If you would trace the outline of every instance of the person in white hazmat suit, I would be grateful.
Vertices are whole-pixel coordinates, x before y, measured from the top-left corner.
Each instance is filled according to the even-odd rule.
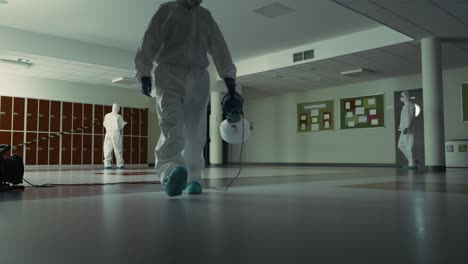
[[[178,196],[187,188],[188,194],[202,194],[202,179],[201,174],[204,164],[202,152],[206,142],[206,122],[207,106],[210,100],[209,75],[207,69],[209,62],[206,54],[211,54],[219,75],[224,81],[229,91],[235,91],[236,68],[233,62],[225,40],[217,24],[208,10],[200,6],[203,0],[178,0],[165,3],[161,5],[151,20],[135,57],[136,77],[141,83],[141,93],[150,96],[152,86],[151,73],[155,60],[157,64],[154,75],[156,89],[157,111],[161,133],[155,150],[156,160],[156,171],[168,196]]]
[[[401,92],[401,100],[404,104],[401,113],[400,119],[400,123],[399,127],[401,132],[398,143],[398,147],[404,155],[408,161],[407,169],[416,169],[414,162],[413,145],[414,147],[414,134],[413,127],[415,116],[415,105],[410,100],[410,95],[408,91]]]
[[[103,126],[105,127],[106,131],[103,148],[104,150],[104,169],[112,169],[112,152],[114,152],[116,159],[116,163],[117,169],[124,169],[124,162],[122,154],[122,129],[126,124],[122,117],[119,113],[121,107],[115,102],[112,107],[112,112],[106,114],[104,118]]]

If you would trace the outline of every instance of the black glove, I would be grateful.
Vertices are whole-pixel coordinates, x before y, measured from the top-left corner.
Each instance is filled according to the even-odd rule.
[[[151,78],[149,77],[142,77],[141,80],[141,93],[149,97],[151,97],[152,83]]]
[[[232,78],[228,77],[227,76],[224,80],[224,81],[229,93],[233,95],[235,92],[236,84],[236,80]]]
[[[404,128],[403,134],[406,135],[408,132],[408,128]]]

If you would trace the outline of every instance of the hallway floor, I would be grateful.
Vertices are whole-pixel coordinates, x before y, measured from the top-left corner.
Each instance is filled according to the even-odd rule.
[[[468,263],[466,248],[468,241],[468,169],[450,169],[445,173],[411,172],[388,168],[264,167],[244,167],[240,177],[227,192],[207,190],[199,196],[166,197],[152,169],[130,169],[122,171],[84,170],[42,170],[25,172],[25,179],[37,184],[56,183],[81,185],[50,188],[28,188],[23,192],[0,193],[0,263],[15,264],[89,263],[325,263]],[[209,168],[205,172],[206,185],[223,188],[236,173],[238,168]],[[125,182],[125,184],[88,186],[83,183],[111,183]]]

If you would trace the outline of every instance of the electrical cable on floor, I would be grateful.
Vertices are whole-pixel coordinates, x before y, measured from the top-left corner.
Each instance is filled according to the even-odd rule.
[[[91,186],[99,186],[120,185],[131,185],[156,184],[160,184],[160,182],[158,181],[150,181],[130,182],[123,182],[103,183],[86,183],[66,184],[54,184],[50,183],[39,185],[33,184],[27,180],[23,179],[23,181],[36,188],[45,188],[62,187],[66,187]]]
[[[241,120],[242,124],[242,140],[240,153],[239,158],[239,170],[236,176],[232,178],[228,185],[224,188],[220,188],[209,186],[206,187],[206,189],[211,189],[221,191],[228,191],[228,190],[234,182],[240,175],[242,170],[242,156],[244,144],[244,134],[245,132],[244,121],[243,119]]]

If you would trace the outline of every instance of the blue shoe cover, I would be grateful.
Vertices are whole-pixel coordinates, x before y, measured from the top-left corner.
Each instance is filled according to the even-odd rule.
[[[202,186],[197,182],[190,182],[187,187],[187,193],[191,195],[195,195],[203,193],[202,192]]]
[[[187,184],[187,169],[181,166],[176,166],[176,168],[172,171],[170,175],[166,176],[163,181],[163,187],[168,196],[172,197],[181,195],[184,189],[186,188]]]

